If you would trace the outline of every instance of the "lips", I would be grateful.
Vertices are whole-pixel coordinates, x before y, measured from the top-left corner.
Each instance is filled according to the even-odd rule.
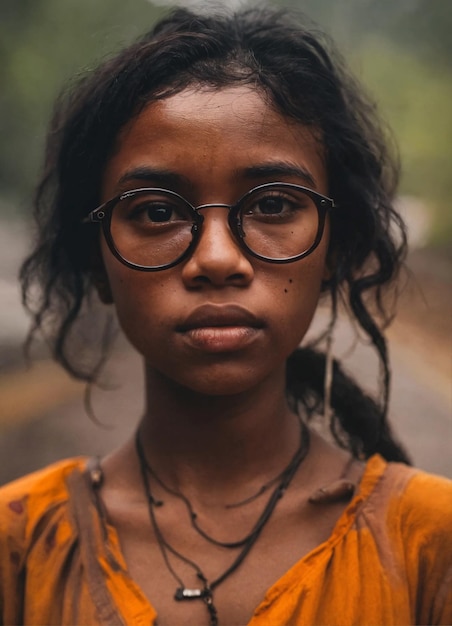
[[[203,352],[216,353],[237,352],[252,344],[258,337],[264,325],[263,321],[258,318],[246,309],[236,305],[219,305],[207,304],[195,309],[177,329],[181,334],[185,342],[195,349]]]
[[[237,305],[219,305],[207,304],[195,309],[177,329],[180,332],[186,332],[190,330],[204,328],[238,327],[263,328],[265,323],[249,311]]]

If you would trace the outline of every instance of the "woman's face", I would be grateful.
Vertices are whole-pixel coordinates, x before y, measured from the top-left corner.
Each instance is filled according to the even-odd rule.
[[[322,280],[326,275],[326,257],[328,242],[328,225],[318,248],[306,258],[286,265],[271,264],[251,257],[238,246],[228,226],[227,209],[220,207],[202,209],[204,220],[201,238],[192,256],[175,267],[156,272],[142,272],[126,267],[115,258],[102,239],[102,254],[121,326],[131,342],[146,359],[148,370],[195,391],[207,394],[231,394],[244,391],[284,371],[285,360],[305,335],[317,306]],[[249,87],[237,86],[214,91],[203,88],[193,88],[149,105],[119,134],[115,150],[106,166],[102,186],[103,202],[126,190],[143,187],[163,187],[179,193],[195,206],[210,203],[234,204],[242,195],[257,185],[272,182],[288,182],[308,187],[327,195],[328,185],[321,145],[309,130],[283,117],[270,108],[260,93]]]

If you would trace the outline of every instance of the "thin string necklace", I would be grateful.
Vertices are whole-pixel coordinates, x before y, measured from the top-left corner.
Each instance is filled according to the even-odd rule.
[[[149,475],[154,478],[159,485],[166,491],[182,501],[185,505],[188,512],[191,525],[197,533],[210,543],[225,548],[238,548],[244,546],[249,539],[251,533],[240,540],[232,542],[225,542],[215,539],[200,527],[197,520],[198,516],[193,507],[189,499],[182,493],[171,488],[165,484],[152,467],[143,454],[143,462]],[[307,442],[307,429],[300,419],[300,439],[299,446],[289,463],[277,476],[266,483],[253,495],[232,505],[224,505],[228,508],[236,508],[244,505],[256,499],[261,495],[273,484],[279,481],[279,485],[283,481],[286,475],[291,473],[292,467],[299,464],[298,457]],[[165,503],[160,499],[153,498],[153,506],[161,506]]]
[[[151,525],[155,534],[163,559],[168,570],[178,584],[173,598],[178,601],[201,599],[205,604],[209,614],[210,626],[218,626],[218,613],[214,604],[213,591],[218,586],[238,568],[254,545],[272,514],[279,500],[284,494],[300,465],[307,456],[310,440],[309,431],[304,423],[300,419],[300,444],[295,454],[281,475],[281,479],[271,494],[260,516],[249,534],[240,541],[232,542],[220,542],[211,537],[196,525],[196,517],[190,516],[192,526],[199,534],[212,543],[228,548],[242,548],[233,562],[221,575],[210,583],[197,563],[182,554],[167,542],[157,521],[154,508],[162,502],[157,500],[153,496],[148,476],[149,467],[140,438],[140,430],[136,432],[135,442],[142,480],[147,502]],[[171,564],[169,557],[169,552],[193,569],[202,584],[202,588],[187,588]],[[193,507],[187,497],[183,496],[184,501],[188,502],[188,510],[194,512]]]
[[[284,468],[284,470],[264,484],[253,494],[239,501],[232,503],[228,503],[224,505],[225,509],[239,508],[256,500],[262,495],[273,485],[281,480],[284,472],[288,468]],[[188,509],[191,516],[197,517],[196,513],[192,509],[190,501],[182,493],[175,490],[168,486],[159,476],[146,459],[145,458],[146,467],[148,472],[162,488],[166,492],[184,501]],[[154,506],[162,506],[164,503],[161,499],[154,502]]]

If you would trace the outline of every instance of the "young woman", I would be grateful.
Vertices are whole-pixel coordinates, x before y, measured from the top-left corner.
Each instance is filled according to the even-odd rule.
[[[386,419],[389,371],[384,339],[374,316],[382,307],[381,288],[395,279],[405,248],[402,226],[391,205],[397,174],[371,106],[320,37],[277,12],[254,10],[228,16],[203,17],[178,9],[140,40],[92,72],[58,103],[50,133],[44,175],[35,201],[40,237],[22,272],[25,302],[34,315],[34,328],[52,336],[55,358],[76,376],[93,383],[106,354],[106,333],[94,366],[83,349],[70,347],[81,319],[86,321],[94,289],[107,306],[114,307],[123,331],[143,357],[146,374],[146,408],[133,439],[102,460],[68,459],[0,490],[0,611],[2,624],[125,624],[129,625],[440,624],[452,623],[452,487],[449,481],[408,468],[406,455],[393,439]],[[326,335],[327,355],[300,345],[313,318],[321,295],[330,298],[334,322],[339,297],[380,355],[383,371],[381,404],[370,399],[332,361],[328,348],[332,322]],[[329,443],[308,424],[322,413],[332,434]]]

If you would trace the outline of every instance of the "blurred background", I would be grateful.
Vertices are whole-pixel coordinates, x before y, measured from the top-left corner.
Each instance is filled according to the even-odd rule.
[[[20,304],[17,271],[34,235],[30,215],[31,196],[40,168],[46,130],[55,97],[66,82],[138,36],[174,4],[165,1],[127,0],[1,0],[0,12],[0,484],[63,457],[81,454],[102,454],[117,445],[133,428],[142,408],[142,377],[140,361],[120,336],[109,365],[109,390],[94,389],[92,399],[95,414],[105,426],[99,427],[86,416],[83,406],[84,388],[53,364],[44,345],[36,345],[33,364],[25,363],[21,347],[29,324]],[[302,0],[274,2],[267,4],[294,7],[304,12],[332,35],[357,75],[372,92],[382,113],[393,129],[398,142],[403,165],[399,207],[408,223],[411,249],[408,264],[411,274],[400,297],[398,317],[388,332],[393,365],[393,385],[391,417],[396,432],[411,453],[416,466],[452,477],[452,213],[450,202],[452,195],[452,37],[452,3],[444,0]],[[334,349],[367,388],[375,389],[376,360],[365,342],[357,341],[345,318],[339,325]],[[246,2],[223,2],[222,6],[246,6]],[[186,1],[182,6],[207,6],[195,1]]]

